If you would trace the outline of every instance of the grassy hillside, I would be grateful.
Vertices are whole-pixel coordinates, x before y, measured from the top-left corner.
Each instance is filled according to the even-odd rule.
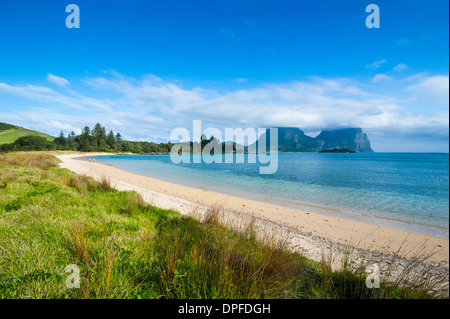
[[[432,297],[426,284],[399,289],[398,284],[383,284],[380,289],[368,289],[365,285],[366,273],[346,267],[341,271],[332,271],[326,262],[317,263],[288,251],[282,243],[273,243],[269,237],[264,243],[257,239],[252,226],[238,233],[218,223],[214,210],[203,223],[175,212],[147,205],[137,193],[116,191],[107,180],[99,182],[57,167],[57,159],[45,153],[0,154],[0,298],[87,298],[227,298],[424,298]],[[66,289],[67,278],[66,266],[76,264],[80,271],[80,288]]]
[[[11,125],[4,123],[0,123],[0,145],[3,144],[7,144],[15,142],[19,137],[30,135],[43,137],[52,142],[55,138],[46,134],[35,131],[28,129]]]

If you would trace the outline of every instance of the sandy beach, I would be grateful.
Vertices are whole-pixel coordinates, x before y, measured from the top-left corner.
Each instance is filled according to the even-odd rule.
[[[242,225],[245,221],[252,222],[255,226],[263,231],[268,231],[280,237],[288,238],[290,249],[297,251],[314,260],[319,261],[323,258],[332,258],[339,261],[346,251],[352,251],[352,257],[370,259],[374,256],[413,258],[420,258],[425,255],[429,256],[426,262],[448,273],[449,257],[449,240],[442,238],[366,223],[314,213],[232,196],[225,194],[184,186],[134,174],[103,164],[79,160],[80,156],[95,157],[103,154],[65,154],[57,156],[61,162],[60,167],[68,169],[77,174],[84,174],[99,180],[105,177],[109,179],[112,186],[119,190],[134,190],[141,194],[144,200],[153,205],[163,208],[176,210],[183,214],[199,217],[211,207],[220,208],[222,216],[229,224]]]

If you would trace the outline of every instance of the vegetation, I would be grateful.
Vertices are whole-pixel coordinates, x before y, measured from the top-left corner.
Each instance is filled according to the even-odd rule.
[[[220,154],[231,153],[248,153],[248,147],[234,142],[222,142],[212,134],[209,138],[203,133],[199,141],[179,143],[178,145],[183,147],[188,150],[191,154],[208,153],[212,155],[219,149]],[[183,149],[179,148],[179,153],[181,153]]]
[[[0,131],[10,130],[18,127],[15,126],[7,123],[1,122],[0,122]]]
[[[151,142],[135,142],[123,140],[120,133],[115,134],[112,130],[107,133],[105,127],[98,122],[92,130],[87,126],[83,129],[80,135],[76,135],[73,131],[66,136],[63,131],[55,138],[38,132],[16,127],[12,125],[4,123],[0,123],[0,132],[4,129],[4,133],[0,133],[0,148],[0,152],[21,151],[65,150],[79,151],[84,152],[125,152],[154,154],[169,153],[172,146],[170,143],[164,143],[158,144]]]
[[[127,141],[123,139],[120,133],[115,134],[111,129],[108,134],[105,127],[98,123],[92,129],[87,125],[78,136],[73,131],[66,136],[62,130],[59,136],[55,138],[41,133],[21,128],[5,123],[0,123],[0,130],[10,130],[5,132],[15,131],[17,134],[8,133],[8,139],[3,138],[4,143],[0,147],[0,152],[23,151],[39,151],[64,150],[86,152],[121,152],[143,154],[168,154],[174,144],[170,143],[139,142]],[[199,142],[188,142],[189,148],[191,153],[200,152],[208,143],[211,148],[210,152],[213,154],[215,149],[214,146],[219,145],[220,141],[213,136],[208,138],[203,134]],[[225,153],[225,143],[220,144],[223,153]],[[232,146],[233,151],[236,151],[236,142]],[[24,132],[35,132],[28,134],[23,137]],[[0,132],[0,142],[2,136]]]
[[[0,150],[9,151],[17,150],[26,151],[36,151],[49,150],[53,150],[55,145],[51,142],[46,139],[46,138],[39,136],[28,135],[28,136],[19,137],[16,141],[10,144],[5,144],[0,146]]]
[[[426,298],[435,297],[427,285],[408,287],[384,284],[380,289],[367,289],[365,283],[365,273],[346,266],[340,271],[332,271],[327,262],[317,263],[288,251],[283,243],[276,242],[269,237],[258,239],[251,224],[242,231],[233,231],[218,222],[217,211],[211,210],[202,223],[171,210],[165,210],[146,204],[137,193],[116,191],[107,180],[97,181],[57,167],[57,160],[46,153],[15,153],[0,155],[0,298],[377,298]],[[66,266],[76,264],[80,270],[80,289],[66,289]]]
[[[0,150],[2,144],[7,144],[14,143],[18,138],[26,136],[37,136],[45,138],[48,141],[52,142],[55,138],[46,134],[27,129],[9,124],[0,122]]]

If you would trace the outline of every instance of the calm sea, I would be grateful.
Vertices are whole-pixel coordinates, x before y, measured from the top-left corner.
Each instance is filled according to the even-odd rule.
[[[237,196],[264,201],[289,207],[368,222],[448,238],[449,230],[449,154],[401,153],[370,153],[342,154],[318,153],[279,153],[278,158],[278,171],[271,175],[259,175],[260,164],[236,164],[205,164],[173,164],[169,155],[125,155],[96,157],[97,162],[108,164],[126,171],[184,185],[226,193]]]

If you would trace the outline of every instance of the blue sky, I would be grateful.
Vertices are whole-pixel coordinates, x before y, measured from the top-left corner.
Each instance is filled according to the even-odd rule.
[[[0,120],[57,135],[61,129],[67,133],[98,122],[132,140],[167,141],[173,127],[192,128],[192,120],[201,120],[205,128],[295,126],[314,136],[322,129],[355,126],[361,127],[369,136],[376,151],[448,151],[449,16],[448,1],[352,0],[265,1],[227,0],[104,1],[92,0],[50,1],[17,0],[0,2]],[[69,29],[65,27],[66,5],[76,3],[80,9],[80,29]],[[380,29],[367,29],[365,6],[375,2],[380,8]]]

